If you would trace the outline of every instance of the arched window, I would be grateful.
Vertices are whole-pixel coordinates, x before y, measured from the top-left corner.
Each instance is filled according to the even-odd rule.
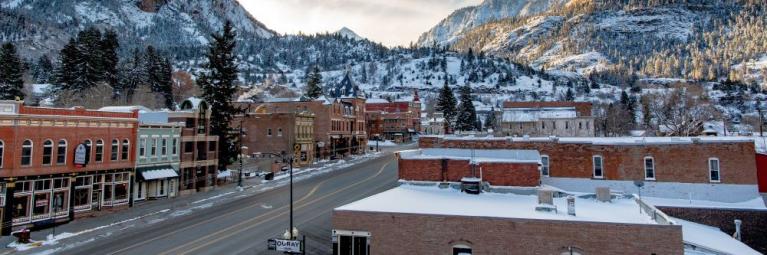
[[[59,164],[64,164],[66,163],[67,149],[67,141],[62,139],[58,142],[57,151],[57,158],[56,163]]]
[[[453,252],[451,253],[454,255],[470,255],[472,254],[472,250],[470,246],[464,245],[456,245],[452,247]]]
[[[96,141],[95,156],[95,161],[99,162],[103,162],[104,145],[104,141],[102,140],[98,140]]]
[[[30,166],[32,162],[33,146],[33,142],[30,140],[25,140],[22,145],[21,161],[21,165],[24,166]]]
[[[115,161],[118,160],[119,144],[119,140],[115,139],[113,139],[111,147],[110,158],[111,161]]]
[[[0,168],[4,167],[3,166],[4,152],[4,143],[1,139],[0,142]]]
[[[53,142],[50,140],[46,140],[43,144],[42,164],[45,165],[50,165],[52,162],[53,146]]]
[[[130,144],[129,140],[128,139],[124,139],[122,144],[122,148],[121,159],[124,160],[129,160]]]

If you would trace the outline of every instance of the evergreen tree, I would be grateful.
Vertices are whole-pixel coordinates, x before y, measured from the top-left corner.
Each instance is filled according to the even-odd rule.
[[[565,99],[565,101],[574,101],[574,94],[572,90],[573,89],[568,88],[566,92]]]
[[[322,76],[319,68],[316,64],[307,76],[307,82],[305,94],[306,98],[314,99],[318,98],[323,95],[323,91],[321,86],[322,80]]]
[[[449,87],[446,79],[445,83],[439,94],[436,105],[435,110],[439,112],[442,112],[445,120],[445,133],[449,133],[449,129],[453,126],[453,122],[456,116],[456,99],[451,88]]]
[[[118,79],[118,71],[117,67],[119,62],[118,50],[120,46],[118,37],[115,31],[110,29],[105,32],[101,43],[102,59],[103,77],[104,81],[111,86],[116,86]]]
[[[104,71],[103,58],[104,56],[101,39],[102,35],[98,29],[94,28],[89,28],[78,33],[77,45],[80,61],[79,63],[81,66],[77,68],[77,72],[75,75],[75,80],[74,89],[78,91],[82,91],[96,86],[97,83],[104,80]]]
[[[15,46],[10,43],[5,43],[0,50],[0,99],[5,100],[13,100],[17,97],[22,100],[24,96],[22,89],[24,84],[22,79],[24,70],[22,63],[19,58]]]
[[[239,150],[234,145],[234,137],[230,133],[229,125],[232,121],[234,116],[239,110],[234,107],[232,100],[236,92],[236,86],[235,82],[238,76],[238,71],[236,61],[236,55],[234,51],[236,47],[236,34],[231,22],[227,20],[224,25],[223,30],[220,34],[212,34],[212,41],[206,54],[208,61],[204,66],[204,72],[200,74],[199,84],[203,92],[203,96],[212,109],[210,125],[212,134],[218,136],[220,142],[219,157],[219,167],[222,169],[236,158]]]
[[[116,91],[122,96],[131,102],[135,92],[138,87],[144,85],[148,86],[147,77],[146,64],[144,64],[144,56],[138,49],[134,49],[132,53],[132,57],[122,63],[120,67],[118,85]]]
[[[35,81],[39,83],[51,83],[52,81],[54,69],[53,65],[51,61],[47,55],[42,55],[38,60],[36,64],[35,72],[33,74]]]
[[[492,109],[491,107],[491,112],[486,116],[485,123],[485,129],[489,130],[493,129],[494,131],[495,127],[496,119],[494,107]]]
[[[152,92],[158,94],[163,101],[162,105],[171,110],[175,108],[175,104],[173,100],[172,91],[172,66],[169,60],[160,55],[152,46],[148,46],[146,54],[146,70],[149,84]]]
[[[630,124],[634,124],[636,120],[636,99],[628,95],[628,94],[625,90],[621,92],[620,103],[623,109],[627,112],[630,117]]]
[[[477,117],[475,107],[474,108],[471,92],[471,88],[469,85],[465,85],[459,89],[460,105],[458,106],[456,124],[456,129],[463,131],[471,131],[476,130],[476,125]]]
[[[76,40],[72,37],[59,54],[60,60],[60,65],[56,73],[56,83],[55,90],[60,92],[74,89],[77,82],[76,76],[80,73],[81,63],[82,60],[78,49]]]

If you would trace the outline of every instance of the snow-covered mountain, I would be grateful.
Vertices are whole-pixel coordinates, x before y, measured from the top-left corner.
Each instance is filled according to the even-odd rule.
[[[417,44],[423,47],[428,47],[436,44],[441,46],[450,44],[460,38],[461,34],[474,28],[493,21],[511,17],[518,17],[532,15],[548,10],[553,4],[560,4],[565,0],[485,0],[479,5],[460,9],[454,12],[430,30],[421,35]]]
[[[91,0],[1,0],[0,5],[0,41],[14,41],[25,57],[34,58],[42,54],[56,55],[56,51],[60,50],[70,37],[87,27],[111,28],[117,31],[122,42],[129,42],[133,46],[153,45],[159,49],[182,48],[192,48],[207,44],[209,36],[212,32],[220,30],[225,20],[231,20],[244,41],[253,38],[269,38],[275,36],[275,32],[271,31],[253,17],[235,0],[113,0],[109,1]]]
[[[360,36],[355,32],[349,28],[348,27],[344,27],[341,29],[334,33],[350,39],[359,40],[364,40],[365,38]]]

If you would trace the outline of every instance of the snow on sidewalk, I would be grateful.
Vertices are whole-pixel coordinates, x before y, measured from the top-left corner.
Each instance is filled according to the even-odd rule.
[[[44,241],[33,241],[28,244],[22,244],[13,242],[6,246],[6,248],[11,248],[17,251],[26,251],[38,247],[58,245],[60,241],[76,237],[80,237],[86,234],[113,227],[122,227],[116,231],[119,231],[134,227],[139,220],[143,220],[140,225],[152,225],[166,220],[170,218],[175,218],[190,214],[195,211],[210,208],[218,204],[234,199],[250,196],[287,185],[287,179],[290,176],[286,173],[275,177],[275,180],[266,182],[260,185],[254,185],[250,187],[247,193],[235,196],[233,195],[241,192],[231,191],[213,195],[209,197],[189,202],[184,206],[164,209],[108,224],[79,231],[73,233],[65,232],[59,234],[55,236],[48,235]],[[347,161],[342,159],[332,163],[328,163],[318,167],[299,169],[294,169],[294,180],[302,180],[326,173],[346,168],[386,155],[385,153],[378,152],[357,156],[353,156]],[[90,242],[95,241],[96,237],[89,239],[41,251],[34,254],[51,254],[68,249]],[[105,237],[111,235],[112,231],[100,236]],[[266,210],[272,206],[263,205]],[[171,198],[170,201],[181,198]]]

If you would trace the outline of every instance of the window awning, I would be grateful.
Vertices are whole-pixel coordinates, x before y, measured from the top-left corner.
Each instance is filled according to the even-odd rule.
[[[160,169],[158,170],[154,170],[144,171],[141,173],[143,178],[146,180],[153,180],[158,179],[173,178],[178,177],[178,175],[175,170],[171,169]]]

